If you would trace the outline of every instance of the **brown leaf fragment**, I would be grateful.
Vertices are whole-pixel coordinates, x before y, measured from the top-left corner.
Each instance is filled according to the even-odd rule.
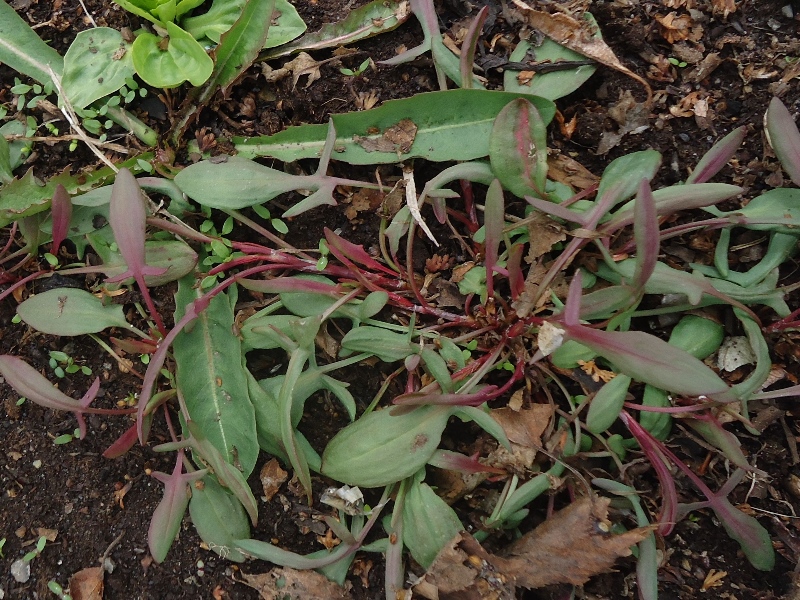
[[[514,578],[516,584],[529,589],[562,583],[581,585],[595,575],[610,571],[618,558],[630,555],[630,548],[649,534],[650,528],[639,528],[620,535],[610,534],[610,523],[607,518],[609,498],[585,498],[575,501],[566,508],[556,513],[535,529],[514,542],[506,551],[506,558],[495,558],[494,564],[508,576]]]
[[[511,453],[502,446],[492,451],[485,461],[487,465],[505,469],[513,473],[524,476],[526,472],[532,467],[537,452],[541,446],[541,436],[547,427],[552,417],[553,411],[549,405],[535,404],[530,407],[516,411],[509,408],[500,408],[492,411],[491,415],[502,427],[511,444]]]
[[[543,11],[529,10],[526,15],[531,26],[537,29],[561,45],[629,76],[643,85],[647,91],[648,105],[652,98],[652,90],[647,81],[623,65],[604,41],[594,36],[595,32],[589,21],[577,18],[564,13],[551,14]]]
[[[722,13],[723,18],[727,18],[729,14],[736,11],[736,4],[735,0],[712,0],[713,13],[718,14]]]
[[[368,152],[378,151],[379,152],[396,152],[402,154],[408,153],[412,146],[417,132],[417,127],[415,123],[409,119],[404,119],[385,130],[380,137],[368,137],[354,136],[354,140]]]
[[[81,570],[73,575],[69,581],[69,587],[70,595],[73,600],[102,600],[104,588],[104,573],[102,567],[90,567]]]
[[[656,15],[655,20],[660,24],[660,34],[668,43],[673,44],[676,42],[686,40],[690,38],[693,22],[691,18],[688,14],[679,15],[673,11],[664,16]]]
[[[281,468],[277,460],[273,458],[262,467],[260,474],[260,478],[262,485],[263,493],[267,503],[273,498],[287,478],[288,473]]]
[[[693,68],[687,72],[684,73],[684,80],[690,83],[699,83],[708,77],[722,62],[722,60],[718,53],[709,53]]]
[[[497,557],[487,553],[471,535],[466,532],[462,532],[445,545],[425,574],[415,585],[413,589],[414,597],[435,600],[484,600],[490,598],[497,600],[513,600],[515,596],[515,588],[506,576],[496,568],[493,562]]]
[[[598,146],[597,153],[601,155],[605,154],[619,143],[625,135],[641,133],[649,128],[650,103],[637,103],[629,90],[625,90],[620,96],[619,101],[608,109],[608,115],[620,126],[616,132],[610,131],[604,132]]]
[[[567,185],[574,189],[581,190],[587,189],[595,185],[599,182],[599,178],[574,159],[562,153],[559,153],[554,155],[548,156],[548,178],[560,183]]]
[[[348,600],[352,598],[350,591],[351,584],[347,583],[347,587],[343,587],[329,580],[323,575],[314,571],[306,570],[301,571],[285,567],[287,568],[275,568],[266,573],[249,575],[243,572],[244,583],[257,591],[264,600],[271,600],[278,598],[289,600]]]

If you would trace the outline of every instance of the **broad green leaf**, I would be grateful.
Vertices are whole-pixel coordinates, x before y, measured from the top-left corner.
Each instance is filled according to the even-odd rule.
[[[198,316],[188,331],[184,330],[176,338],[173,344],[173,351],[176,363],[176,383],[183,394],[190,417],[198,426],[204,435],[217,449],[228,463],[240,465],[246,477],[252,472],[259,452],[254,410],[249,397],[247,381],[241,362],[242,353],[240,340],[232,334],[234,316],[229,296],[220,293],[210,301],[209,307]],[[176,300],[175,323],[182,319],[185,306],[202,296],[200,291],[193,288],[194,279],[184,279],[179,284]]]
[[[395,415],[388,409],[367,414],[342,430],[330,441],[323,454],[321,472],[336,481],[367,488],[388,485],[411,476],[424,466],[436,450],[451,412],[450,407],[429,407],[425,406]]]
[[[292,175],[257,163],[251,160],[237,156],[232,156],[221,162],[206,160],[188,166],[178,173],[174,180],[185,194],[203,206],[225,210],[236,210],[268,202],[277,196],[297,189],[310,188],[318,189],[319,185],[309,181],[309,177]]]
[[[111,327],[119,327],[131,332],[132,328],[125,318],[122,305],[114,304],[104,305],[100,299],[83,289],[69,288],[56,288],[33,296],[21,303],[16,309],[21,319],[36,330],[50,335],[73,336],[95,333]]]
[[[714,320],[697,315],[688,314],[682,317],[672,330],[669,339],[670,344],[686,351],[702,361],[718,350],[724,338],[724,328],[722,324]]]
[[[193,86],[199,86],[208,80],[214,69],[214,62],[196,40],[189,34],[173,23],[169,22],[165,24],[168,34],[168,40],[166,50],[161,47],[166,39],[147,32],[140,33],[134,42],[131,50],[133,63],[137,74],[149,85],[160,88],[173,88],[188,80]]]
[[[607,196],[609,205],[613,206],[632,197],[638,190],[642,179],[649,180],[653,178],[661,163],[661,154],[654,150],[646,150],[625,155],[616,159],[609,164],[604,171],[600,181],[597,193],[598,202]]]
[[[104,27],[100,27],[80,32],[70,46],[64,57],[64,70],[62,85],[67,96],[74,108],[81,109],[99,99],[116,92],[125,84],[125,80],[133,75],[135,71],[130,50],[130,44],[124,40],[121,33],[114,29]]]
[[[304,33],[307,27],[295,8],[288,0],[275,0],[275,10],[278,16],[276,21],[271,25],[263,48],[274,48],[285,44],[295,39]]]
[[[58,76],[63,72],[63,59],[57,51],[44,42],[30,26],[16,12],[6,1],[0,1],[0,62],[18,72],[34,79],[43,85],[52,83],[48,65]]]
[[[421,477],[415,477],[404,498],[403,509],[403,542],[409,549],[413,558],[425,569],[431,565],[441,549],[464,528],[454,510],[443,500],[439,497],[429,485],[421,481]]]
[[[526,83],[520,83],[520,71],[507,69],[504,74],[504,91],[522,93],[554,100],[565,96],[576,90],[590,78],[597,68],[592,65],[581,65],[568,69],[564,69],[542,73],[537,73]],[[545,38],[540,45],[535,47],[523,39],[516,47],[509,58],[511,62],[524,63],[529,52],[533,54],[537,63],[568,61],[585,61],[587,58],[558,44],[549,38]],[[599,28],[597,28],[597,37],[601,37]],[[585,17],[591,16],[586,12]]]
[[[489,155],[493,172],[506,189],[521,198],[528,195],[542,198],[545,194],[545,183],[548,169],[546,139],[546,125],[535,106],[524,98],[518,98],[509,103],[498,115],[493,125],[489,142]]]
[[[591,401],[586,419],[586,427],[590,432],[599,434],[605,431],[615,423],[623,407],[631,380],[627,375],[617,375],[602,386]]]
[[[419,157],[434,161],[471,160],[489,155],[489,138],[495,118],[506,105],[521,95],[485,90],[471,89],[425,93],[406,99],[388,101],[378,108],[365,111],[334,115],[332,119],[337,133],[334,156],[336,160],[354,164],[392,164],[412,158]],[[235,143],[240,157],[270,156],[286,162],[320,156],[328,131],[327,125],[304,125],[289,128],[275,135],[248,139],[236,138]],[[407,151],[396,143],[390,152],[378,149],[399,129],[412,130],[409,121],[416,127],[416,133]],[[545,125],[551,121],[555,111],[552,102],[538,98],[529,98],[539,112]]]
[[[262,61],[289,55],[296,52],[344,46],[359,40],[392,30],[407,20],[410,14],[409,4],[407,0],[374,0],[368,4],[351,10],[343,20],[332,23],[326,23],[317,31],[305,35],[293,42],[272,49],[259,56]]]
[[[212,550],[222,557],[235,562],[244,562],[245,557],[234,544],[234,540],[249,538],[250,530],[247,516],[240,502],[228,492],[211,476],[205,476],[199,485],[194,486],[189,506],[189,510],[192,521],[200,537],[208,546]]]
[[[753,199],[744,207],[735,211],[723,212],[711,207],[704,208],[706,211],[719,216],[745,217],[744,222],[740,219],[733,223],[751,229],[777,232],[797,236],[800,225],[800,189],[794,188],[778,188],[767,191]]]
[[[162,27],[165,25],[155,17],[152,13],[163,2],[146,0],[114,0],[114,2],[126,10],[147,20]]]
[[[419,345],[410,341],[407,335],[389,331],[382,328],[365,325],[350,330],[342,340],[342,348],[354,352],[367,352],[373,354],[385,362],[392,362],[402,360],[411,355],[419,352]]]
[[[190,246],[181,240],[145,241],[145,261],[147,265],[156,269],[167,269],[163,274],[144,275],[144,282],[151,287],[163,285],[178,280],[192,272],[197,263],[198,256]],[[112,252],[108,246],[101,246],[92,242],[93,247],[103,259],[102,271],[109,279],[124,273],[127,269],[127,265],[118,252]],[[133,282],[133,277],[125,280],[108,285],[113,287],[129,285]]]
[[[186,18],[181,21],[181,26],[196,39],[200,40],[205,37],[219,44],[221,35],[230,29],[242,13],[247,0],[214,0],[210,8],[206,13]]]
[[[8,162],[10,166],[10,170],[14,170],[23,163],[27,153],[26,149],[30,149],[32,142],[20,140],[8,142],[9,152]],[[27,128],[26,124],[18,120],[14,119],[4,124],[0,129],[0,136],[11,135],[24,135]]]

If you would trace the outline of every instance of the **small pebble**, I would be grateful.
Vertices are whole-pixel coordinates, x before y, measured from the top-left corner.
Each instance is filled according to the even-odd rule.
[[[41,468],[42,464],[42,461],[40,460],[37,460],[33,461],[32,465],[37,469]]]
[[[16,582],[21,583],[26,583],[30,578],[30,563],[22,559],[18,559],[12,563],[10,571]]]

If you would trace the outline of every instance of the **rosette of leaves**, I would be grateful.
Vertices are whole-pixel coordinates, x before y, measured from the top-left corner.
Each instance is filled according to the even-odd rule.
[[[192,15],[192,11],[203,4],[203,0],[114,0],[120,6],[152,23],[155,33],[143,29],[138,31],[131,47],[132,62],[137,74],[150,86],[162,88],[174,88],[188,80],[194,87],[199,87],[211,77],[215,63],[207,51],[219,44],[222,35],[230,30],[244,10],[248,0],[215,0],[208,11],[199,15]],[[275,0],[272,23],[267,22],[263,25],[270,28],[264,47],[273,47],[290,41],[304,32],[306,26],[292,5],[286,0]]]

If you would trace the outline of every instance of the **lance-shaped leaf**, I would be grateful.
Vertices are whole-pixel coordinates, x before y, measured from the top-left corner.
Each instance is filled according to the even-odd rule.
[[[438,446],[452,409],[448,407],[420,407],[404,414],[393,415],[388,409],[370,413],[343,429],[330,441],[323,454],[322,461],[322,474],[341,482],[362,487],[379,487],[399,481],[414,474],[427,463]]]
[[[567,301],[560,325],[565,330],[565,338],[581,343],[614,365],[617,371],[639,381],[686,396],[712,396],[718,399],[732,399],[728,385],[711,369],[701,361],[688,353],[652,335],[638,331],[619,332],[598,330],[579,324],[578,315],[580,304],[581,277],[578,271],[571,282]]]
[[[656,150],[646,150],[625,155],[612,161],[604,171],[600,181],[597,193],[598,204],[602,203],[612,207],[634,195],[638,190],[642,179],[651,180],[660,166],[662,157]]]
[[[150,552],[156,562],[161,563],[166,557],[167,553],[179,531],[181,523],[190,499],[189,484],[202,478],[208,471],[202,470],[183,474],[183,450],[179,450],[175,467],[171,475],[161,472],[153,472],[152,476],[165,485],[164,496],[153,513],[148,532],[148,541]]]
[[[17,312],[22,320],[38,331],[51,335],[74,336],[100,332],[106,328],[119,327],[132,332],[139,331],[126,321],[122,305],[111,304],[106,305],[97,297],[83,289],[69,288],[55,288],[30,297],[17,307]]]
[[[487,277],[487,297],[492,298],[494,294],[493,283],[493,278],[497,265],[500,243],[505,222],[505,203],[502,188],[499,180],[494,180],[490,185],[486,197],[484,216],[484,227],[485,265]]]
[[[790,112],[779,98],[774,97],[771,101],[765,116],[765,128],[768,140],[785,170],[795,184],[800,186],[800,133]]]
[[[547,172],[546,124],[535,106],[525,98],[519,98],[509,103],[498,115],[493,125],[489,141],[489,153],[492,170],[504,187],[520,198],[527,196],[544,197],[545,184]]]
[[[747,471],[752,471],[754,470],[748,462],[741,449],[741,443],[737,437],[731,432],[724,429],[723,425],[715,418],[711,415],[692,415],[684,418],[682,422],[690,427],[709,443],[720,450],[732,463],[738,467]]]
[[[236,562],[244,562],[245,556],[234,545],[234,540],[247,538],[250,534],[247,515],[240,502],[220,485],[212,476],[205,476],[202,481],[202,485],[196,486],[192,493],[189,505],[189,512],[193,523],[202,540],[215,552],[226,559]]]
[[[155,321],[162,335],[166,335],[166,330],[151,297],[144,278],[147,275],[162,275],[167,269],[148,266],[146,262],[145,240],[146,222],[146,212],[143,194],[132,173],[124,167],[117,175],[112,190],[109,213],[109,222],[121,254],[127,265],[128,270],[106,281],[111,282],[122,281],[130,277],[134,278],[144,298],[151,316]]]
[[[50,409],[66,411],[75,413],[80,429],[80,438],[85,437],[86,429],[83,413],[98,414],[123,414],[129,411],[122,410],[90,408],[89,404],[95,399],[100,387],[100,379],[97,377],[87,392],[80,400],[76,400],[59,391],[53,384],[25,361],[17,357],[9,355],[0,355],[0,373],[8,384],[19,394],[32,402]]]
[[[52,240],[51,253],[57,256],[59,247],[67,236],[72,213],[72,204],[70,196],[63,185],[59,184],[56,189],[51,202],[52,230]]]
[[[636,244],[636,250],[635,269],[632,284],[639,290],[643,289],[653,272],[658,260],[659,246],[659,232],[656,207],[648,179],[642,179],[635,202],[634,213],[634,236]]]
[[[253,525],[257,525],[257,504],[252,492],[241,471],[226,461],[222,454],[216,448],[204,435],[199,425],[190,419],[185,423],[191,435],[189,439],[192,447],[200,456],[218,479],[219,483],[230,490],[247,512]]]
[[[592,400],[589,409],[586,419],[586,427],[590,432],[599,433],[605,431],[615,423],[623,407],[631,380],[627,375],[617,375],[601,387]]]
[[[455,512],[443,499],[438,496],[430,486],[422,481],[424,474],[424,469],[407,487],[403,504],[404,542],[417,562],[427,569],[445,545],[463,530],[463,526]]]
[[[712,147],[701,159],[690,176],[686,179],[686,184],[697,184],[704,183],[710,179],[722,169],[734,155],[736,151],[741,145],[744,139],[746,132],[746,127],[742,126],[735,129]]]

